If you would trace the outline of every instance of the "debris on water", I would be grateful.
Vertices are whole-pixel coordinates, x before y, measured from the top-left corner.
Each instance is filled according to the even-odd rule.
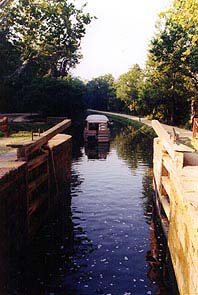
[[[128,261],[129,260],[127,256],[125,256],[124,259],[126,261]]]

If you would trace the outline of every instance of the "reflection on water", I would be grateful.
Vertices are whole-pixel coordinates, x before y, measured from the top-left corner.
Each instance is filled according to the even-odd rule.
[[[88,159],[106,159],[109,152],[109,143],[98,143],[92,144],[94,143],[86,143],[85,146],[85,154],[87,155]]]
[[[160,228],[156,229],[153,212],[152,195],[152,140],[139,132],[131,126],[125,126],[114,124],[113,137],[109,148],[102,151],[98,147],[90,151],[88,147],[75,146],[71,186],[59,197],[59,202],[53,216],[47,221],[45,225],[29,244],[24,259],[13,266],[12,273],[7,283],[0,281],[0,295],[42,295],[92,295],[96,294],[117,295],[143,295],[150,294],[175,295],[168,276],[169,270],[167,265],[165,251],[166,247]]]

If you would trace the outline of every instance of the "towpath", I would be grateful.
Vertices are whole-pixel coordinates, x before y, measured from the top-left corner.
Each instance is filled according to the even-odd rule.
[[[103,113],[103,114],[116,116],[122,118],[126,118],[134,121],[141,122],[141,123],[146,125],[150,127],[152,127],[152,120],[147,119],[143,117],[139,117],[125,114],[110,112],[106,112],[97,110],[93,110],[91,109],[87,111],[96,112]],[[169,125],[163,124],[162,125],[165,129],[165,130],[171,134],[173,134],[174,131],[179,134],[179,137],[189,139],[193,138],[192,137],[192,131]],[[174,130],[172,129],[174,128]]]

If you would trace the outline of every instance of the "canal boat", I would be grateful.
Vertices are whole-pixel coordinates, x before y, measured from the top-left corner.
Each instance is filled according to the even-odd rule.
[[[87,116],[86,121],[86,126],[84,130],[84,138],[85,142],[91,141],[104,142],[109,142],[110,136],[110,132],[108,126],[109,119],[104,115],[93,114],[95,115],[91,115]]]

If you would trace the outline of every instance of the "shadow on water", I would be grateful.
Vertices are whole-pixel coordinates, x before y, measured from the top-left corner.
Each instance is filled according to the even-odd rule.
[[[84,281],[90,275],[80,268],[85,268],[87,255],[94,251],[92,243],[81,226],[78,218],[74,218],[75,226],[72,219],[71,204],[71,189],[69,188],[59,195],[59,201],[53,214],[39,231],[26,246],[22,252],[10,251],[6,257],[5,254],[1,260],[0,295],[11,295],[18,294],[23,295],[66,294],[80,295],[75,287],[79,280]],[[74,174],[72,190],[82,182]],[[72,208],[76,213],[80,213],[77,208]],[[78,264],[76,262],[77,258]]]
[[[78,125],[78,131],[73,138],[73,161],[71,185],[59,196],[57,205],[53,213],[29,243],[25,243],[23,251],[12,251],[4,248],[1,258],[4,263],[1,267],[0,282],[0,295],[93,295],[97,294],[112,295],[143,295],[150,294],[173,295],[177,294],[170,276],[171,267],[169,265],[167,257],[167,246],[160,226],[153,208],[152,167],[152,139],[142,134],[132,126],[115,123],[112,130],[112,137],[110,145],[92,146],[83,146],[82,127]]]

